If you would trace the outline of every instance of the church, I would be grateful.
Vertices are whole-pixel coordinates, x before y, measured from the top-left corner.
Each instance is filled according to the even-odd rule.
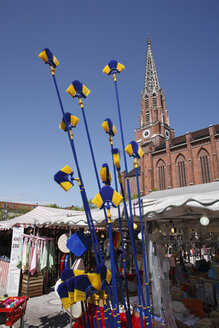
[[[151,41],[148,36],[147,43],[146,66],[144,88],[141,93],[141,109],[139,119],[139,127],[135,129],[135,140],[141,147],[144,152],[143,156],[139,161],[139,177],[140,191],[142,196],[147,194],[152,191],[189,186],[206,183],[214,182],[219,180],[219,124],[210,126],[193,132],[188,132],[183,135],[175,137],[175,131],[170,125],[168,112],[166,108],[165,94],[160,85],[153,55],[152,50]],[[135,168],[128,173],[131,193],[133,195],[137,194],[137,190],[135,174]],[[127,185],[123,183],[126,194],[127,194]],[[126,180],[123,174],[123,182]]]

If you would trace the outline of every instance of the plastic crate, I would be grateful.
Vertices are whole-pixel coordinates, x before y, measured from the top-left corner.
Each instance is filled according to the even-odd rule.
[[[0,303],[0,324],[5,324],[5,326],[11,326],[24,315],[26,309],[26,305],[28,298],[24,297],[10,297]],[[14,300],[17,299],[19,300],[19,303],[13,307],[5,308],[5,303],[10,300]]]

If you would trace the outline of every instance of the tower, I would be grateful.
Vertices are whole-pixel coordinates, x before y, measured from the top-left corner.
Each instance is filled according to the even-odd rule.
[[[138,171],[139,179],[140,191],[142,195],[146,195],[154,190],[160,190],[183,187],[212,182],[219,181],[219,156],[218,152],[219,134],[219,124],[210,126],[206,128],[175,137],[175,132],[170,126],[168,113],[166,109],[165,94],[160,85],[153,55],[150,38],[148,36],[147,43],[145,79],[144,88],[141,93],[141,110],[139,118],[139,126],[135,131],[135,141],[142,147],[144,154],[139,161]],[[137,189],[135,171],[134,167],[128,174],[130,189],[132,195],[137,194]],[[127,193],[125,173],[123,175],[123,186],[125,193]]]
[[[174,137],[174,130],[170,128],[169,123],[169,118],[168,113],[166,109],[165,98],[165,92],[161,89],[159,81],[152,50],[150,37],[148,35],[147,42],[146,65],[145,75],[145,79],[144,88],[141,93],[141,114],[139,117],[139,128],[135,130],[135,140],[142,145],[146,143],[152,143],[156,147],[157,147],[164,143],[168,139]]]

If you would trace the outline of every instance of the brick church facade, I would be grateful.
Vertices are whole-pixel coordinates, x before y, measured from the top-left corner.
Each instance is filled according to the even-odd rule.
[[[176,137],[174,129],[170,126],[168,112],[166,108],[165,94],[160,86],[152,51],[150,38],[148,36],[147,45],[145,83],[143,91],[141,93],[141,113],[139,117],[139,128],[135,129],[135,141],[140,145],[144,152],[144,154],[139,163],[139,181],[141,194],[145,195],[154,190],[162,190],[218,181],[219,179],[219,124],[210,126],[206,128]],[[129,177],[131,194],[137,194],[136,180],[135,175],[135,168],[129,172]],[[124,191],[127,193],[126,186]]]

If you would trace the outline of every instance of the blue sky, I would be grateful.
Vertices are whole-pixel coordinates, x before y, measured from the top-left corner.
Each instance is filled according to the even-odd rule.
[[[97,0],[33,1],[24,0],[20,1],[1,1],[0,10],[0,39],[1,43],[0,100],[1,119],[0,140],[0,200],[36,203],[43,204],[55,203],[61,206],[82,205],[77,185],[66,193],[53,181],[53,175],[61,168],[67,164],[76,172],[75,166],[67,136],[58,127],[62,117],[49,68],[37,56],[46,46],[59,58],[60,64],[56,71],[56,76],[65,109],[81,119],[75,131],[75,143],[88,198],[94,197],[98,191],[94,175],[82,117],[77,101],[72,99],[65,91],[71,82],[76,79],[81,81],[92,91],[85,102],[85,109],[98,168],[105,162],[111,163],[108,140],[101,126],[105,118],[110,117],[118,129],[118,119],[113,81],[102,73],[103,67],[112,59],[117,59],[127,67],[119,76],[119,84],[120,100],[126,145],[134,138],[134,129],[138,127],[138,117],[140,113],[140,93],[144,85],[146,42],[148,33],[151,37],[152,47],[161,86],[165,92],[171,127],[175,129],[176,136],[219,123],[218,99],[219,53],[219,22],[218,18],[219,6],[218,0],[135,0],[113,0],[109,1]],[[118,132],[114,140],[115,146],[121,148],[120,133]],[[132,162],[128,159],[130,169]]]

